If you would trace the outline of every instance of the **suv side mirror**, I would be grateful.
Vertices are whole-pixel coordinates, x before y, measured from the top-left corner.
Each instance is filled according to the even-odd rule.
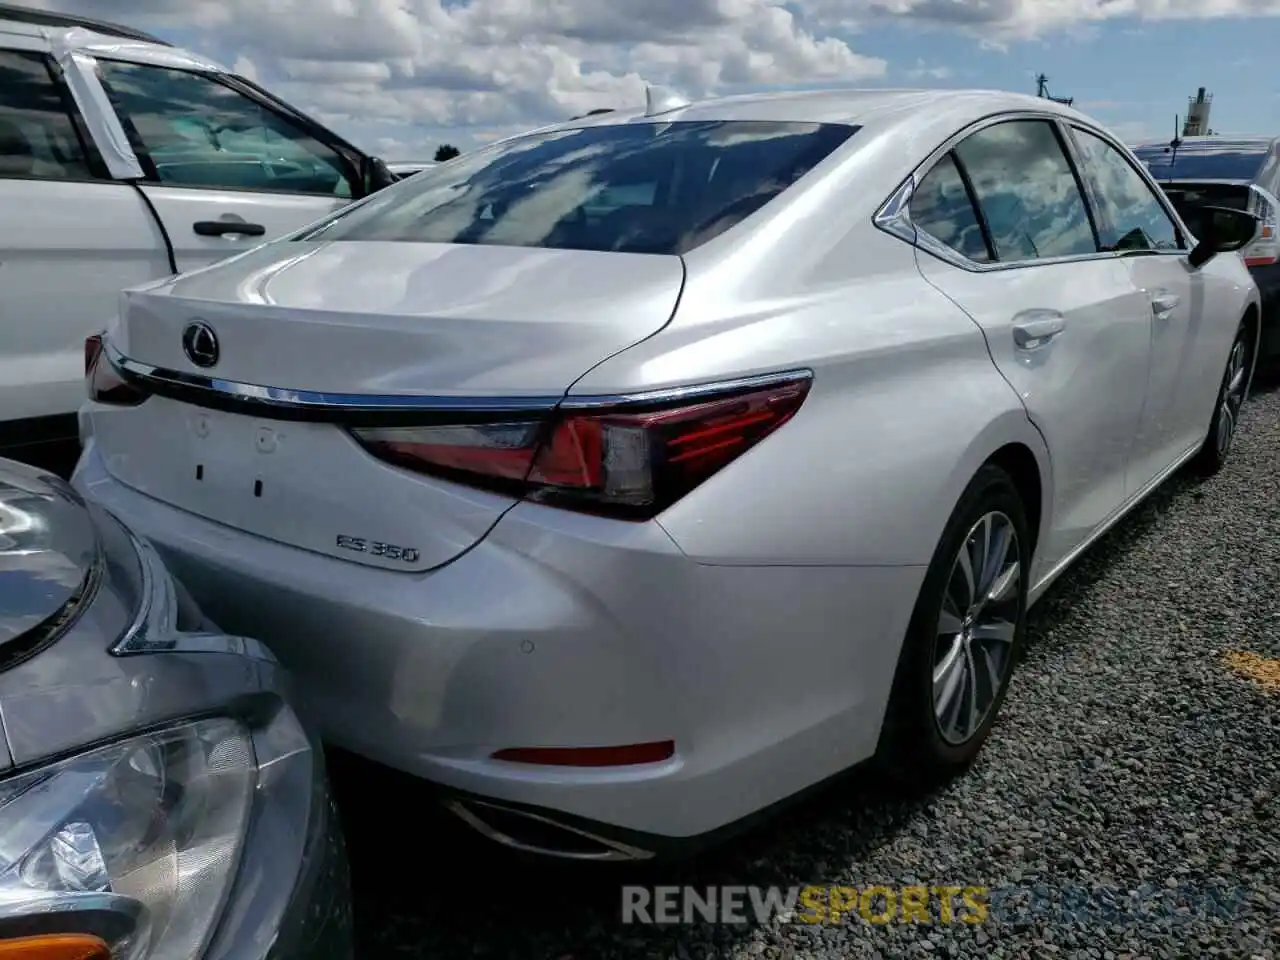
[[[1226,207],[1203,205],[1195,205],[1180,211],[1200,242],[1189,252],[1188,261],[1193,268],[1200,268],[1218,254],[1240,250],[1254,240],[1258,232],[1260,220],[1254,215],[1242,210]]]
[[[379,191],[397,182],[397,178],[380,158],[365,156],[362,162],[362,179],[366,196]]]

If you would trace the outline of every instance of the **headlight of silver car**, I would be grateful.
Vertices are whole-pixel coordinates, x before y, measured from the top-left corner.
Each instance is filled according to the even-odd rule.
[[[5,917],[42,916],[54,920],[50,932],[96,934],[107,940],[118,960],[189,960],[203,952],[235,875],[258,772],[249,732],[235,720],[216,718],[186,723],[99,748],[0,783],[0,938]]]

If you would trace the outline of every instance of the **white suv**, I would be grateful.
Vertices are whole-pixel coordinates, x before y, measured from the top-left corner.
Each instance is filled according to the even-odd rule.
[[[83,399],[83,343],[115,314],[120,289],[200,267],[291,232],[395,180],[384,165],[250,81],[203,58],[136,31],[92,20],[0,4],[0,451],[26,457],[36,445],[76,440],[75,411]]]

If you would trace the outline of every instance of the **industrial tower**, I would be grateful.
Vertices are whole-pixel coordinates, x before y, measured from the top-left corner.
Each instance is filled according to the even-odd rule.
[[[1205,136],[1214,134],[1209,125],[1210,110],[1212,101],[1212,94],[1206,92],[1206,87],[1199,87],[1195,97],[1189,98],[1188,111],[1182,132],[1182,137]]]

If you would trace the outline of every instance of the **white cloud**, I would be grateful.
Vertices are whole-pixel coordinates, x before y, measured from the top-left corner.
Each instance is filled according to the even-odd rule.
[[[670,85],[694,96],[755,86],[821,82],[847,84],[881,77],[888,69],[884,60],[855,52],[844,39],[808,27],[780,0],[506,0],[34,0],[41,5],[142,26],[156,32],[198,37],[199,51],[252,68],[259,82],[346,132],[378,127],[374,137],[415,150],[415,131],[451,131],[470,141],[603,108],[641,104],[645,81]]]
[[[817,24],[834,25],[889,19],[958,28],[984,37],[987,42],[1034,38],[1052,31],[1125,18],[1160,20],[1280,16],[1280,0],[810,0],[806,5]]]
[[[955,76],[952,68],[944,66],[928,66],[922,59],[917,59],[915,66],[906,71],[906,75],[914,79],[923,79],[944,80]]]
[[[694,95],[798,84],[860,85],[885,77],[890,66],[858,40],[861,28],[886,21],[960,29],[990,48],[1059,30],[1077,30],[1112,18],[1165,18],[1280,14],[1280,0],[106,0],[24,0],[29,3],[127,23],[170,36],[230,64],[362,144],[375,145],[389,157],[421,156],[445,138],[464,147],[593,109],[640,104],[645,81],[668,85]],[[894,64],[896,69],[925,83],[946,80],[951,73],[943,64]]]

